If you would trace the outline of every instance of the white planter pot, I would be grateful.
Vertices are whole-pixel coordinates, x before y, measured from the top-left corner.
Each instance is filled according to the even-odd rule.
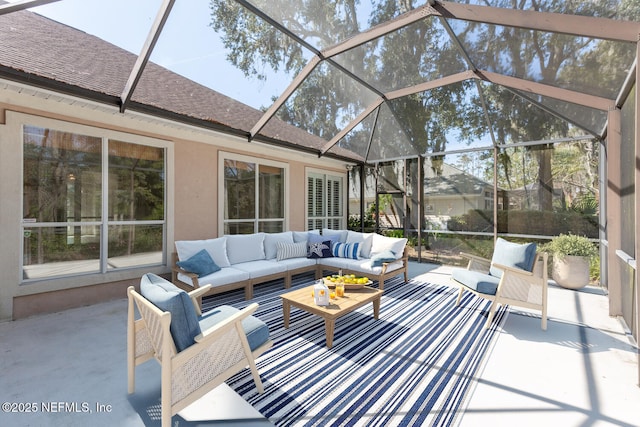
[[[579,289],[585,286],[589,283],[589,258],[580,256],[566,256],[560,259],[554,256],[553,261],[553,279],[562,287],[570,289]]]

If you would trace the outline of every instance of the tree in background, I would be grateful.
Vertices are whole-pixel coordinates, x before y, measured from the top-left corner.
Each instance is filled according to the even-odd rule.
[[[477,85],[470,80],[397,99],[384,104],[402,131],[397,134],[386,134],[379,154],[392,153],[404,140],[409,142],[415,155],[446,150],[452,135],[471,146],[486,132],[488,118],[498,143],[546,140],[564,136],[572,131],[566,121],[553,116],[535,104],[541,100],[494,85]],[[568,87],[568,82],[585,81],[594,86],[578,88],[588,93],[611,90],[612,82],[624,76],[636,50],[611,42],[476,23],[456,21],[455,32],[470,55],[475,67],[561,87]],[[469,68],[454,42],[443,40],[446,35],[438,18],[430,17],[340,55],[339,64],[374,86],[389,82],[396,88],[410,86],[427,80],[452,74],[453,70]],[[304,48],[232,0],[211,0],[212,27],[221,34],[228,53],[227,59],[248,76],[265,80],[267,69],[283,70],[292,75],[298,74],[307,62]],[[330,140],[344,124],[367,106],[366,88],[353,82],[340,68],[322,63],[305,81],[278,112],[279,117],[316,135]],[[362,29],[356,11],[361,2],[354,0],[300,0],[292,7],[271,11],[273,18],[322,49],[360,33]],[[638,17],[638,0],[606,0],[580,1],[536,0],[530,1],[497,0],[486,2],[492,6],[594,16],[633,19]],[[537,160],[538,204],[542,210],[552,210],[553,176],[551,163],[553,145],[543,145],[529,149]],[[372,0],[368,25],[382,23],[414,8],[412,1]],[[344,138],[341,146],[362,152],[362,142],[372,133],[372,120],[363,122],[361,128]],[[498,153],[508,183],[513,180],[512,171],[516,170],[505,153]],[[600,75],[615,77],[607,81],[590,78],[595,70]],[[411,193],[417,191],[418,185],[411,179]],[[363,133],[366,137],[356,138],[357,133]],[[487,114],[481,105],[488,105]]]

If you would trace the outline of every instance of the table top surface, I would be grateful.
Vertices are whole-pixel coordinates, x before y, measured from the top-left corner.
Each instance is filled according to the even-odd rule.
[[[350,312],[358,308],[367,303],[372,302],[380,298],[385,291],[369,287],[364,287],[357,290],[345,290],[345,297],[338,297],[329,300],[329,306],[316,306],[313,294],[314,285],[306,287],[283,294],[281,296],[283,300],[288,302],[292,305],[323,317],[338,317],[343,314]]]

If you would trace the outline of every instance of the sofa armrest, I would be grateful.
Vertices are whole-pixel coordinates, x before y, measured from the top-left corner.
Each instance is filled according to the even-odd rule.
[[[191,284],[194,289],[196,289],[200,287],[197,274],[189,271],[182,268],[177,265],[178,260],[177,253],[174,252],[172,255],[172,268],[171,266],[172,274],[172,283],[177,284],[179,280],[177,276],[178,274],[182,274],[190,278],[192,283]]]
[[[406,267],[408,263],[408,259],[409,255],[408,252],[408,248],[405,246],[402,257],[390,262],[383,262],[382,265],[381,275],[387,274],[386,273],[387,269],[390,264],[400,261],[402,261],[403,267]]]

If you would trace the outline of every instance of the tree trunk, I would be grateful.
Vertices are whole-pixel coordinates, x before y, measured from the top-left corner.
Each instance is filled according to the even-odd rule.
[[[552,150],[545,146],[544,148],[537,150],[538,163],[539,167],[538,181],[538,193],[539,209],[542,211],[553,211],[553,180],[551,168],[551,158]]]

